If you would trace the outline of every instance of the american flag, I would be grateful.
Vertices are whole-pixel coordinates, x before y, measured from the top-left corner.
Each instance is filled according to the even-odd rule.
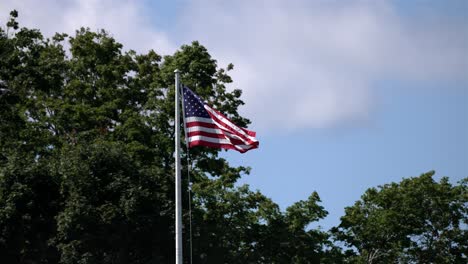
[[[243,153],[251,149],[258,148],[260,142],[255,138],[256,133],[240,127],[236,125],[219,112],[211,107],[187,87],[183,87],[183,102],[185,113],[186,128],[186,133],[189,147],[200,146],[206,146],[216,148],[233,149]]]

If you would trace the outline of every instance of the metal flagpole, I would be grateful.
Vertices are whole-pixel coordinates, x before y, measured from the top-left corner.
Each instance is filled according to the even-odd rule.
[[[181,175],[180,152],[180,132],[179,109],[179,102],[180,74],[178,68],[174,71],[175,73],[175,134],[175,192],[176,210],[175,221],[176,259],[176,264],[183,264],[182,239],[182,210],[181,187]]]

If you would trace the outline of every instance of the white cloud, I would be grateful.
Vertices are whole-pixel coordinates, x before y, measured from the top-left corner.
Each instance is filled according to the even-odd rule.
[[[466,80],[468,69],[468,34],[466,24],[451,21],[449,15],[431,14],[411,18],[400,16],[390,2],[383,1],[260,1],[192,1],[185,11],[183,26],[186,30],[187,41],[198,38],[222,64],[233,62],[236,66],[233,74],[235,86],[244,90],[246,105],[243,109],[246,115],[252,118],[255,125],[265,128],[272,128],[281,123],[283,127],[301,128],[308,127],[328,127],[355,120],[365,120],[372,109],[372,92],[374,81],[383,78],[428,82],[453,79]]]
[[[199,40],[205,45],[222,66],[232,61],[236,66],[233,72],[234,86],[243,89],[246,104],[240,111],[253,120],[254,129],[276,127],[280,122],[284,128],[297,129],[315,127],[328,127],[367,119],[375,101],[372,96],[376,80],[387,79],[433,82],[448,80],[468,80],[468,44],[467,15],[460,22],[439,10],[431,13],[422,11],[410,16],[400,14],[391,1],[230,1],[177,1],[171,4],[179,11],[176,32],[172,32],[167,28],[157,28],[150,19],[145,1],[116,0],[22,1],[2,0],[0,4],[0,10],[19,9],[21,25],[38,27],[49,37],[55,32],[72,32],[83,25],[96,29],[106,29],[128,48],[143,52],[153,49],[162,54],[171,54],[176,48],[175,43]],[[151,10],[154,15],[161,15],[159,10]]]
[[[154,27],[148,17],[144,15],[146,10],[143,1],[117,0],[71,0],[59,1],[47,0],[43,1],[29,0],[19,1],[3,0],[0,4],[0,8],[3,17],[11,10],[16,9],[20,12],[19,21],[21,26],[33,27],[41,29],[45,36],[51,36],[56,32],[72,34],[81,27],[89,27],[93,30],[101,29],[105,29],[127,48],[143,52],[153,49],[162,54],[169,54],[177,50],[166,33]]]

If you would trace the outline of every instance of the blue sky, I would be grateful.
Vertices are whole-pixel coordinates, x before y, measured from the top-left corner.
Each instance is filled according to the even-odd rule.
[[[362,126],[307,130],[280,136],[273,134],[260,135],[261,149],[243,156],[229,153],[225,156],[236,165],[247,164],[253,167],[252,174],[243,178],[241,182],[245,183],[271,197],[284,208],[298,200],[305,199],[315,189],[322,198],[323,204],[330,214],[325,220],[319,223],[325,230],[339,223],[339,217],[344,214],[344,207],[352,205],[364,192],[367,188],[414,176],[432,170],[436,170],[436,179],[448,175],[453,183],[468,175],[468,89],[415,89],[413,85],[399,83],[395,81],[386,81],[381,84],[378,92],[379,106],[373,115],[372,121]]]
[[[261,144],[260,149],[243,154],[228,151],[222,154],[234,165],[252,166],[251,175],[243,177],[239,183],[246,183],[270,197],[283,208],[317,191],[330,215],[318,224],[326,229],[338,223],[345,207],[353,204],[367,188],[413,176],[432,170],[436,171],[437,178],[448,175],[453,183],[468,176],[468,1],[459,0],[443,1],[418,0],[372,1],[209,1],[129,1],[121,0],[15,1],[7,0],[0,3],[2,22],[10,9],[20,10],[20,22],[24,25],[38,27],[49,36],[54,32],[72,32],[80,26],[108,29],[126,47],[142,52],[153,49],[162,54],[171,54],[181,45],[197,40],[206,46],[221,68],[234,62],[233,83],[229,88],[243,89],[246,105],[239,110],[254,123],[249,128],[257,131]]]

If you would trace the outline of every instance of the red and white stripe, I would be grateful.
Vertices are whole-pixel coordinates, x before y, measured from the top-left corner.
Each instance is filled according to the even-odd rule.
[[[186,130],[189,147],[198,146],[205,146],[217,148],[233,149],[243,153],[251,149],[259,148],[259,141],[255,138],[256,133],[240,127],[236,125],[220,113],[206,104],[203,106],[212,118],[194,117],[186,117]]]

